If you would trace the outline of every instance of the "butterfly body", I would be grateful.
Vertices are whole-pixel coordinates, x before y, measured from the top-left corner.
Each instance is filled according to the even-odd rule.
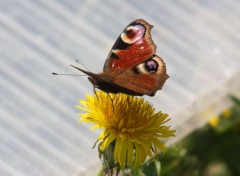
[[[125,94],[141,96],[143,95],[154,96],[157,90],[160,90],[168,77],[166,70],[165,64],[161,58],[155,54],[156,50],[156,46],[151,38],[150,29],[151,31],[152,26],[145,21],[141,19],[134,21],[127,26],[121,34],[113,46],[108,56],[104,65],[103,72],[98,74],[86,71],[77,67],[73,66],[75,68],[81,71],[89,76],[89,79],[95,88],[98,88],[106,92],[113,93],[125,93]]]

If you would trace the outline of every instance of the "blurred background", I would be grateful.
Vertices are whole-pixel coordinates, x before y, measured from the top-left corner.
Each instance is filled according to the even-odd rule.
[[[161,0],[139,1],[129,0],[116,1],[112,0],[49,0],[0,0],[0,104],[0,172],[2,176],[45,176],[96,175],[100,165],[97,150],[92,148],[98,133],[90,130],[90,125],[78,124],[78,110],[74,108],[80,99],[84,99],[86,93],[93,94],[92,86],[86,77],[54,76],[51,72],[79,74],[68,64],[80,65],[74,61],[77,59],[92,72],[101,72],[106,58],[114,42],[125,27],[132,21],[140,18],[144,19],[154,26],[152,30],[152,37],[157,47],[157,54],[163,58],[167,66],[169,77],[162,90],[153,97],[143,97],[151,102],[158,111],[162,111],[169,114],[171,118],[170,125],[177,130],[176,137],[166,142],[170,145],[180,140],[186,135],[204,125],[211,118],[218,115],[233,105],[228,95],[240,96],[240,55],[239,51],[240,41],[239,30],[240,4],[239,0],[220,0],[216,1],[200,0],[185,1],[181,0],[167,1]]]

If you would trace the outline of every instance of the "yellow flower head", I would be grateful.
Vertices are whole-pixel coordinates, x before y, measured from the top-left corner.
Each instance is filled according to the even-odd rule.
[[[154,113],[155,109],[147,102],[142,98],[135,97],[124,94],[109,94],[102,91],[97,91],[95,96],[86,96],[87,101],[80,100],[81,105],[76,107],[87,112],[79,115],[81,116],[80,121],[94,123],[93,129],[99,128],[104,130],[97,139],[101,141],[99,145],[100,150],[104,151],[113,141],[115,145],[114,150],[114,160],[123,168],[128,163],[133,163],[136,165],[140,165],[145,160],[147,156],[152,156],[152,152],[157,153],[159,150],[166,151],[166,147],[163,142],[160,141],[160,138],[174,136],[175,130],[170,130],[170,126],[163,126],[169,120],[168,115],[161,112]]]

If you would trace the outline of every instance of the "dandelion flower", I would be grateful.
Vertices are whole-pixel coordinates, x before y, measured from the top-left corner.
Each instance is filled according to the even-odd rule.
[[[160,151],[166,152],[166,145],[159,139],[174,136],[175,130],[171,130],[169,126],[163,125],[169,120],[168,115],[161,112],[154,112],[155,110],[151,105],[142,98],[135,97],[124,94],[109,94],[102,91],[97,91],[95,96],[86,95],[86,100],[81,100],[80,105],[76,107],[86,111],[78,115],[81,117],[79,121],[84,122],[89,122],[94,124],[93,129],[103,129],[102,133],[98,137],[100,151],[106,150],[110,145],[114,145],[113,153],[113,157],[116,163],[122,168],[129,164],[133,164],[137,166],[144,162],[148,155],[150,157],[154,154]]]

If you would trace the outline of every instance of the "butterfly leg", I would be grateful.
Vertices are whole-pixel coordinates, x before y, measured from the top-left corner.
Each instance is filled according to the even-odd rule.
[[[133,108],[130,102],[130,97],[128,95],[127,100],[127,102],[130,108],[130,109],[134,109]]]
[[[93,91],[99,101],[98,95],[96,91],[96,86],[93,86]]]
[[[109,96],[110,100],[111,100],[113,113],[114,113],[114,105],[113,100],[110,94],[108,93],[106,94]]]

